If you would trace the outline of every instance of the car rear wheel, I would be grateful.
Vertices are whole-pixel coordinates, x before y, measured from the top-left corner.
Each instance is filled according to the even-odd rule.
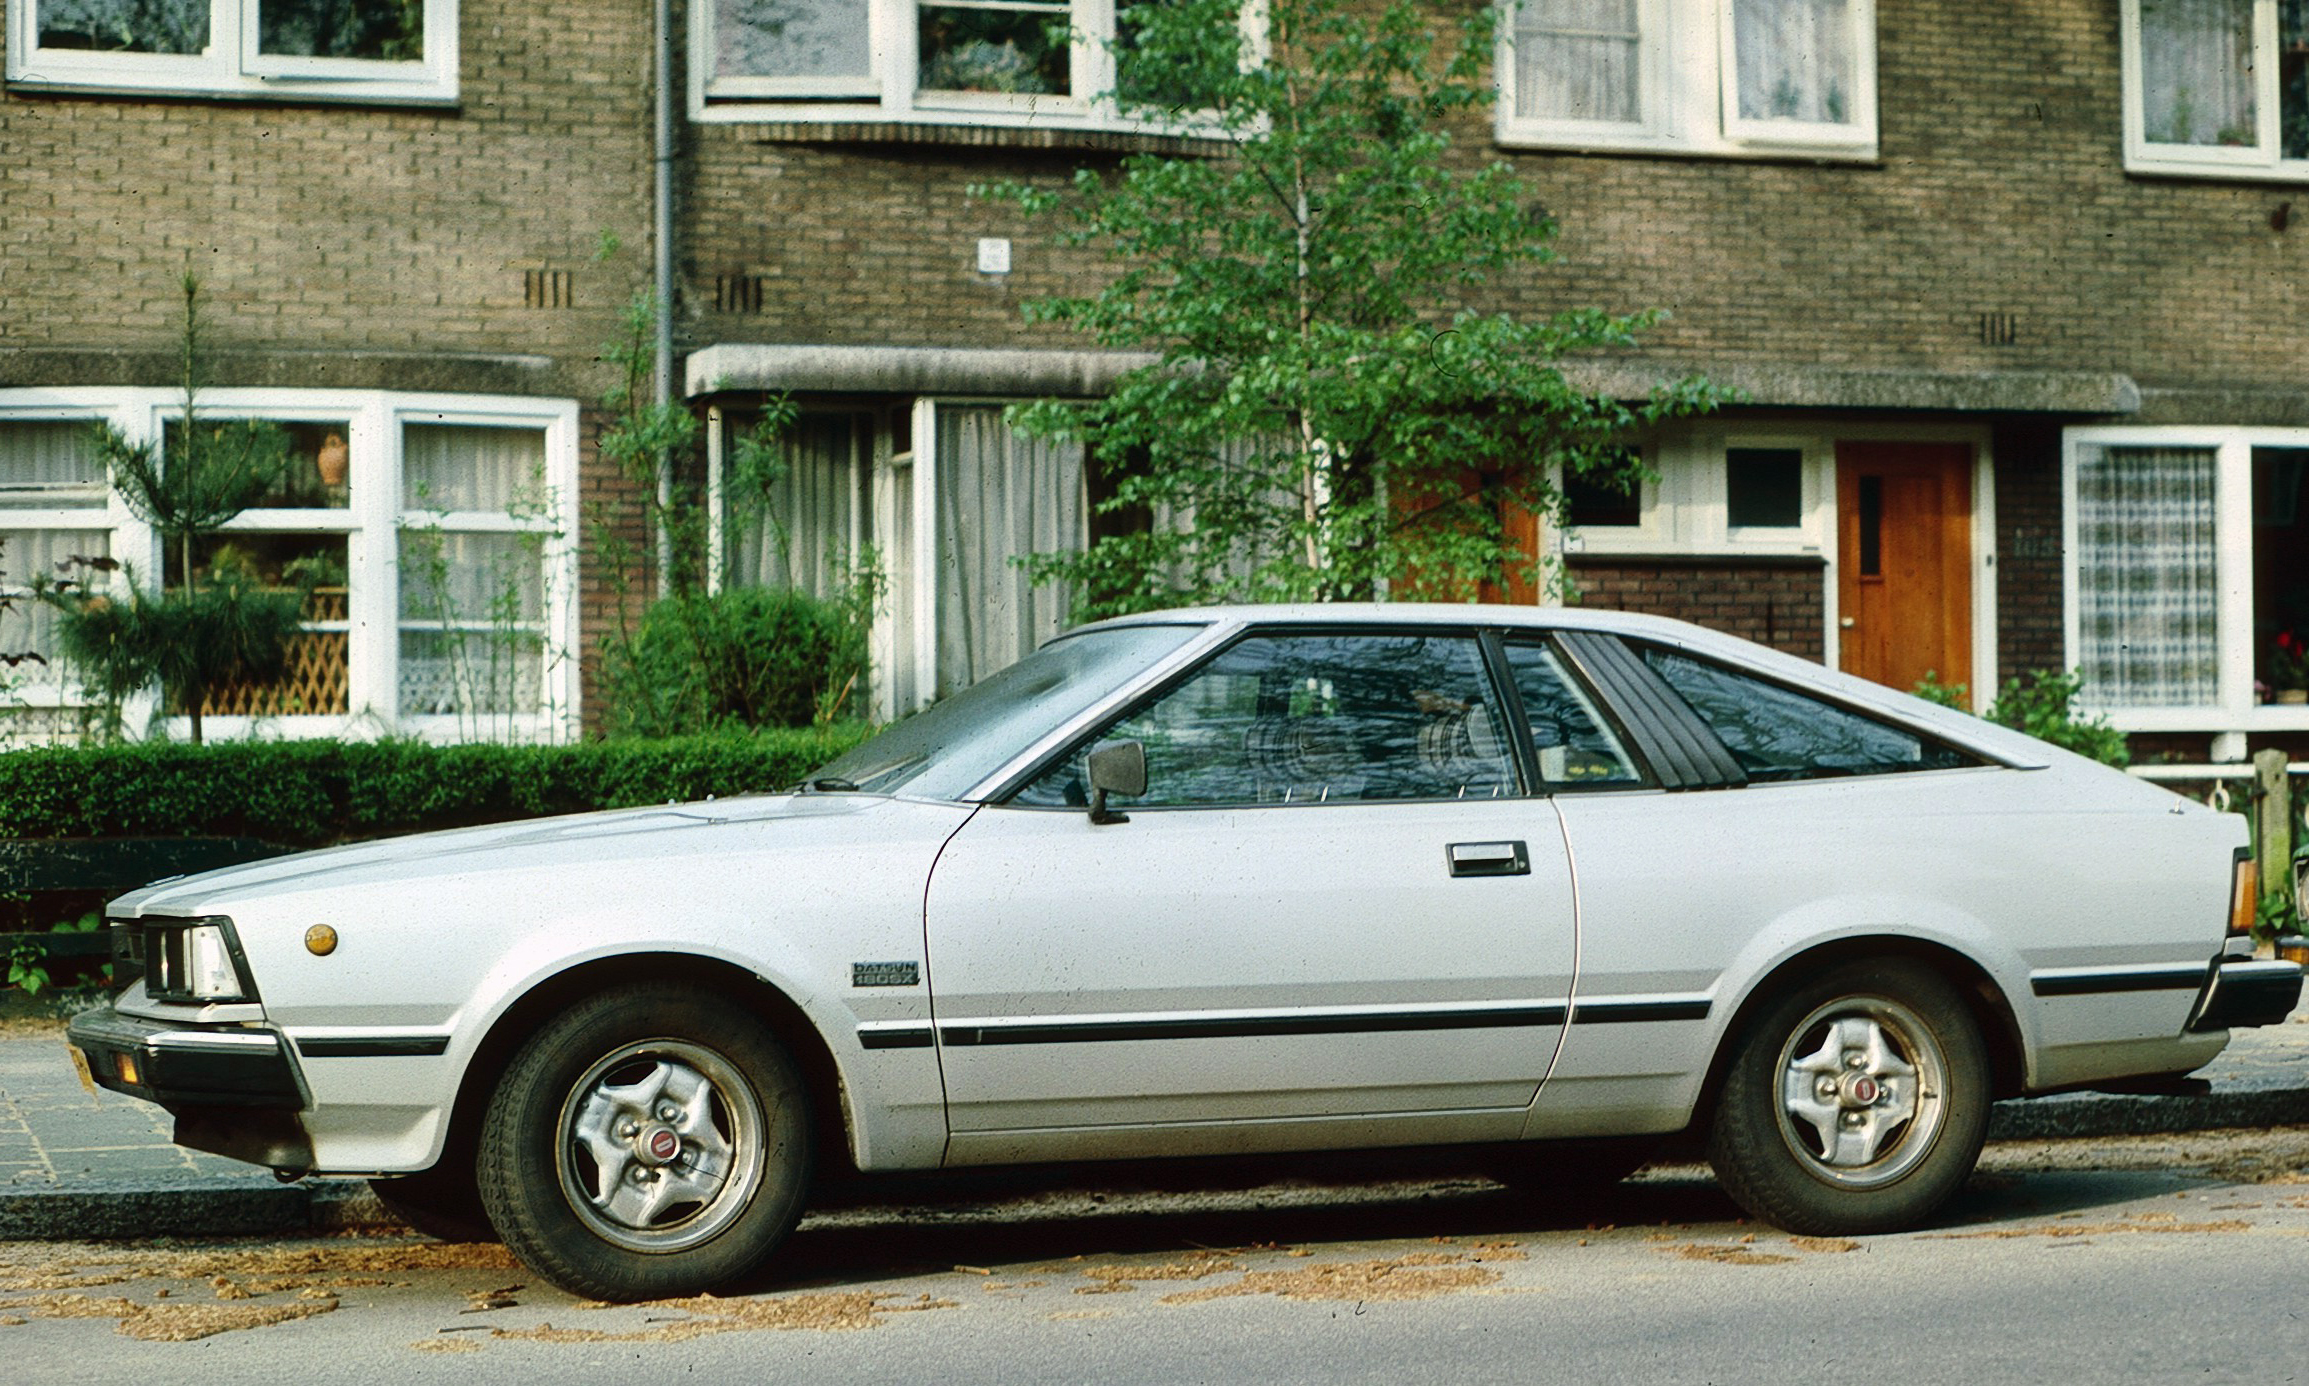
[[[564,1011],[521,1047],[500,1083],[483,1124],[479,1170],[481,1198],[509,1248],[537,1273],[570,1292],[609,1301],[692,1295],[724,1286],[758,1268],[790,1231],[800,1214],[809,1174],[809,1115],[799,1071],[779,1041],[751,1013],[712,992],[675,985],[645,985],[597,995]]]
[[[1913,961],[1890,959],[1841,965],[1783,994],[1760,1011],[1736,1040],[1711,1128],[1708,1153],[1725,1190],[1750,1213],[1794,1233],[1845,1235],[1901,1230],[1926,1221],[1961,1187],[1976,1163],[1985,1136],[1990,1098],[1988,1054],[1966,1001],[1938,973]]]

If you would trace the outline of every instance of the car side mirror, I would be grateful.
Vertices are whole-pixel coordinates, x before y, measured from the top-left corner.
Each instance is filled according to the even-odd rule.
[[[1142,741],[1105,742],[1093,748],[1086,758],[1086,773],[1092,793],[1089,815],[1091,823],[1103,825],[1127,822],[1129,817],[1106,807],[1109,793],[1130,797],[1145,794],[1147,782],[1146,756]]]

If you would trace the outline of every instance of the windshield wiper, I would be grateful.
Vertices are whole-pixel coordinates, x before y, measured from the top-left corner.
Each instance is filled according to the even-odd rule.
[[[822,776],[804,780],[800,787],[803,792],[855,792],[861,788],[856,782],[840,777]]]

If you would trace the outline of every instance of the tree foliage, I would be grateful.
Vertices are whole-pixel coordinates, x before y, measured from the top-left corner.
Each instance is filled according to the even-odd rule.
[[[1623,445],[1632,427],[1711,408],[1716,396],[1702,380],[1678,380],[1633,404],[1576,390],[1553,363],[1587,351],[1627,348],[1658,315],[1575,307],[1533,319],[1463,306],[1510,272],[1542,288],[1556,227],[1502,162],[1477,165],[1453,154],[1449,132],[1490,100],[1491,8],[1448,26],[1407,0],[1376,8],[1343,0],[1270,0],[1261,60],[1246,62],[1235,0],[1169,0],[1124,7],[1118,100],[1127,113],[1224,137],[1222,156],[1137,154],[1112,171],[1081,169],[1062,193],[1015,184],[984,190],[1058,222],[1062,242],[1103,248],[1117,272],[1099,292],[1032,303],[1030,317],[1072,327],[1105,347],[1156,354],[1100,401],[1041,401],[1012,414],[1026,432],[1081,442],[1112,489],[1101,510],[1123,522],[1084,552],[1032,559],[1039,576],[1076,584],[1093,615],[1187,601],[1343,599],[1405,592],[1468,596],[1476,584],[1533,574],[1538,558],[1512,533],[1511,517],[1560,509],[1553,472],[1626,481],[1641,467]]]

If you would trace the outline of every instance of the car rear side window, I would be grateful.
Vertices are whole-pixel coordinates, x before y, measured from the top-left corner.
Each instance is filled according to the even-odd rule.
[[[1021,790],[1012,802],[1036,806],[1080,806],[1087,801],[1083,757],[1098,742],[1136,740],[1146,748],[1147,793],[1123,802],[1130,807],[1205,807],[1501,797],[1518,793],[1514,761],[1476,639],[1462,634],[1356,633],[1258,635],[1236,642],[1153,702],[1130,713]]]
[[[1504,653],[1528,722],[1541,779],[1554,788],[1627,788],[1642,785],[1645,780],[1619,739],[1552,650],[1540,644],[1509,641]]]
[[[1715,733],[1754,783],[1954,768],[1979,764],[1979,760],[1936,741],[1771,682],[1659,647],[1644,647],[1644,661]]]

